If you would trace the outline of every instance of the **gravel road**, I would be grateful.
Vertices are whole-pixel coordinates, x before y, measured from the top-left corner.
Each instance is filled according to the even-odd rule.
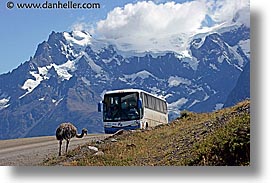
[[[0,165],[5,166],[32,166],[37,165],[43,161],[43,160],[49,156],[58,155],[59,142],[55,138],[54,136],[47,136],[43,137],[39,137],[27,138],[7,140],[0,140]],[[81,145],[91,141],[102,140],[106,138],[111,135],[101,134],[96,135],[88,135],[81,139],[73,138],[70,142],[69,147],[69,151],[75,148],[79,145]],[[63,141],[62,154],[65,152],[65,141]]]

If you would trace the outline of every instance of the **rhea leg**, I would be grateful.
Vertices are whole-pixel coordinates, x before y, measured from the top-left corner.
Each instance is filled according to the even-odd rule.
[[[69,140],[68,138],[66,145],[66,155],[67,153],[68,148],[69,144]]]
[[[62,140],[60,140],[59,143],[59,156],[61,156],[61,152]]]

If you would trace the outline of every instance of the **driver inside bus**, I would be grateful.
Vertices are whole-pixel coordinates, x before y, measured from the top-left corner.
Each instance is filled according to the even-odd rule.
[[[136,105],[134,103],[130,103],[129,108],[129,114],[134,118],[136,118],[139,114],[137,108],[136,110]]]
[[[114,105],[113,110],[111,112],[112,118],[116,118],[119,117],[119,110],[118,105]]]

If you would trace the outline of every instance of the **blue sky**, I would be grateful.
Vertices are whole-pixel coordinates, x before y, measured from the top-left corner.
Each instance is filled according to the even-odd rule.
[[[134,21],[141,16],[149,11],[144,7],[151,3],[143,3],[138,6],[136,4],[137,0],[83,0],[85,1],[75,0],[74,2],[88,3],[93,2],[98,2],[102,5],[100,9],[52,9],[48,10],[42,9],[18,9],[15,7],[11,9],[6,8],[7,4],[10,0],[0,0],[0,38],[1,42],[0,47],[0,74],[10,71],[33,56],[39,43],[48,39],[49,34],[53,31],[59,32],[70,31],[75,28],[83,27],[89,29],[92,27],[96,31],[89,31],[96,36],[100,35],[103,37],[112,39],[119,35],[120,40],[127,41],[128,37],[122,36],[128,34],[134,35],[141,32],[135,30],[138,26],[143,32],[141,34],[154,36],[162,31],[170,32],[175,30],[182,29],[182,31],[189,31],[192,29],[197,29],[201,24],[201,19],[197,19],[198,16],[205,17],[209,10],[214,11],[209,15],[219,22],[232,18],[232,11],[235,13],[240,5],[239,1],[243,1],[246,5],[248,0],[195,0],[197,3],[192,4],[192,6],[182,6],[183,10],[193,10],[187,15],[181,15],[182,11],[177,12],[174,16],[175,21],[178,20],[178,16],[185,16],[180,22],[192,22],[188,25],[179,27],[176,26],[184,24],[172,21],[168,10],[170,6],[162,7],[163,9],[159,11],[159,7],[151,6],[155,8],[153,13],[157,15],[156,17],[144,17],[138,21],[138,25],[132,26]],[[14,4],[19,3],[43,3],[47,0],[13,0]],[[127,3],[134,3],[134,6],[114,11],[115,6],[123,8]],[[120,13],[125,16],[131,16],[124,25],[118,25],[124,20]],[[165,3],[165,0],[152,0],[156,4]],[[190,2],[190,0],[174,0],[175,3]],[[166,27],[157,27],[163,23],[172,24]],[[151,24],[157,25],[152,29],[157,33],[153,35]],[[143,26],[148,22],[147,20],[151,21],[149,27]],[[112,24],[114,19],[116,23],[115,29]],[[57,0],[48,0],[48,2],[57,2]],[[107,13],[112,12],[108,19]],[[60,0],[60,2],[67,2],[67,0]],[[166,12],[166,16],[160,11]],[[137,10],[139,7],[143,11]],[[130,11],[136,12],[134,15]],[[98,24],[100,20],[105,20]],[[175,4],[172,5],[174,9]],[[197,26],[195,22],[199,23]],[[151,37],[146,37],[146,39]]]
[[[0,59],[0,73],[5,73],[17,67],[21,63],[29,60],[30,56],[33,56],[39,43],[47,39],[49,35],[52,31],[70,31],[72,25],[79,21],[95,22],[106,17],[107,13],[115,7],[122,6],[126,3],[131,2],[130,0],[101,0],[95,1],[91,0],[81,1],[73,1],[76,2],[98,2],[102,5],[100,9],[77,10],[59,9],[46,10],[28,9],[23,10],[15,8],[9,10],[6,6],[8,0],[0,0],[0,38],[1,42],[0,47],[1,54]],[[15,0],[14,3],[19,3],[24,2],[28,3],[45,2],[40,0],[25,0],[23,1]],[[57,2],[53,0],[49,0],[49,2]],[[68,1],[60,1],[64,3]]]

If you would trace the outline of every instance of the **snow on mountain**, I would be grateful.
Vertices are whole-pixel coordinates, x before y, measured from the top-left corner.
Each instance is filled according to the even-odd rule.
[[[35,89],[38,86],[43,79],[43,77],[38,73],[31,71],[30,74],[36,79],[27,79],[22,87],[22,89],[27,90],[26,94],[32,92],[34,88]]]
[[[220,109],[225,105],[221,103],[217,103],[215,106],[215,110],[218,110]]]
[[[176,76],[170,76],[168,80],[168,84],[169,82],[168,86],[170,87],[174,86],[176,87],[180,85],[181,84],[190,85],[191,83],[191,81],[187,79]]]
[[[180,99],[176,101],[169,104],[168,105],[168,109],[170,113],[171,115],[171,113],[177,116],[179,115],[181,110],[180,109],[180,108],[183,104],[187,103],[188,99],[184,98],[180,98]]]
[[[72,76],[69,72],[75,70],[74,63],[73,61],[67,61],[66,63],[60,65],[52,64],[48,65],[50,66],[40,67],[36,68],[39,70],[35,71],[31,71],[29,72],[33,77],[32,79],[28,79],[26,80],[21,88],[24,90],[27,90],[26,93],[19,97],[20,98],[22,98],[33,91],[43,80],[48,79],[51,77],[51,76],[52,75],[47,72],[52,68],[54,68],[62,82],[64,80],[69,80]]]
[[[243,51],[247,57],[248,58],[250,58],[250,39],[246,39],[248,40],[240,40],[238,44]],[[236,46],[234,47],[237,47],[236,50],[239,48]]]
[[[82,52],[84,57],[88,62],[88,63],[93,71],[97,74],[100,74],[102,72],[102,68],[93,61],[87,54],[88,53]]]
[[[59,77],[63,80],[69,80],[72,76],[72,74],[70,74],[70,70],[72,72],[76,69],[75,66],[75,62],[73,61],[69,61],[71,60],[67,61],[66,63],[60,65],[52,64],[50,66],[54,67]]]
[[[81,77],[82,80],[86,85],[91,86],[91,82],[85,77]]]
[[[84,47],[90,44],[91,44],[92,40],[92,37],[89,35],[90,34],[82,31],[74,31],[70,33],[66,32],[63,33],[63,34],[65,38],[69,44],[70,46],[74,46],[74,47],[78,46],[79,47]]]
[[[123,81],[127,81],[125,82],[129,81],[129,84],[136,84],[134,83],[137,78],[139,78],[143,80],[150,77],[157,79],[157,77],[156,77],[152,74],[149,72],[145,70],[142,71],[138,72],[139,73],[134,73],[130,75],[124,75],[125,80],[124,80],[120,78]]]
[[[0,99],[0,110],[1,110],[9,106],[11,104],[8,104],[8,103],[10,99],[10,98],[11,97],[7,98]]]

